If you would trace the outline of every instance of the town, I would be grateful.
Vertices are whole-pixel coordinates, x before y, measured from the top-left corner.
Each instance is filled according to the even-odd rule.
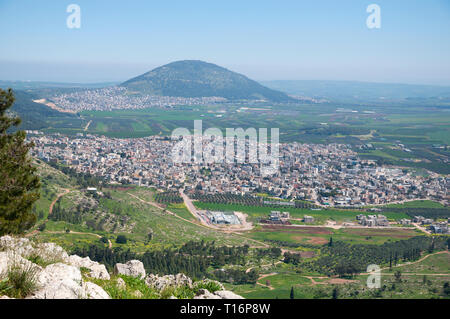
[[[132,94],[125,88],[116,86],[89,90],[86,89],[68,93],[60,93],[49,98],[50,101],[57,105],[61,109],[65,111],[79,112],[86,110],[101,110],[124,109],[142,109],[152,107],[160,107],[165,108],[180,105],[201,105],[219,103],[228,101],[221,97],[208,97],[190,98],[163,96],[140,94]]]
[[[198,163],[173,163],[172,158],[172,149],[176,142],[169,137],[157,136],[129,139],[110,138],[78,133],[76,137],[65,136],[58,133],[52,135],[31,131],[28,138],[36,144],[31,154],[48,162],[56,162],[71,167],[76,171],[102,177],[111,184],[133,184],[141,186],[151,186],[159,189],[176,191],[183,190],[188,194],[226,194],[251,195],[255,193],[266,193],[281,199],[296,200],[304,200],[323,207],[359,207],[365,205],[378,205],[390,203],[399,203],[410,200],[429,199],[448,205],[450,178],[431,172],[426,176],[415,176],[406,170],[395,167],[378,166],[376,161],[358,158],[348,145],[340,144],[302,144],[296,143],[280,144],[278,171],[271,176],[260,175],[260,166],[256,163],[216,163],[212,164]]]

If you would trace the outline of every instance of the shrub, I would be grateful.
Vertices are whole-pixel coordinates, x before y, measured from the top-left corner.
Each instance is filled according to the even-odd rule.
[[[194,283],[194,291],[196,295],[200,289],[205,289],[212,293],[216,292],[217,291],[222,290],[222,285],[218,282],[211,280],[202,280],[204,281],[199,281]]]
[[[13,264],[8,270],[5,278],[0,285],[0,291],[4,290],[3,291],[7,296],[15,298],[24,298],[34,292],[37,288],[37,268],[33,265],[24,265]]]
[[[121,244],[125,244],[127,243],[127,239],[126,236],[122,235],[118,235],[116,239],[116,243]]]

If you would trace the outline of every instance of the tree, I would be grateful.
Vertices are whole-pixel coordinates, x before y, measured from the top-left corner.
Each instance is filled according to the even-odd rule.
[[[450,286],[449,282],[445,282],[443,286],[443,294],[446,296],[450,296]]]
[[[127,243],[127,239],[126,236],[122,235],[118,235],[116,239],[116,243],[121,244],[125,244]]]
[[[11,128],[19,125],[21,121],[19,117],[11,117],[6,112],[14,104],[14,96],[11,88],[6,91],[0,89],[0,194],[0,235],[7,234],[18,234],[22,233],[33,226],[37,220],[36,216],[32,211],[33,204],[39,197],[40,180],[35,174],[36,169],[32,164],[32,160],[28,154],[34,143],[25,142],[26,135],[24,131],[11,132]]]
[[[339,296],[338,290],[338,289],[339,288],[335,287],[332,292],[332,299],[338,299],[338,294]]]
[[[290,295],[290,299],[294,299],[295,297],[294,293],[294,289],[295,288],[291,287]]]
[[[401,271],[399,270],[397,270],[394,275],[397,282],[401,282]]]

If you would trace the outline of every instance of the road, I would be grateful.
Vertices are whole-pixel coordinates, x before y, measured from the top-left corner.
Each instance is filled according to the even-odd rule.
[[[423,261],[431,256],[439,254],[445,254],[443,253],[449,254],[450,252],[448,251],[440,251],[438,252],[429,254],[415,261],[409,262],[408,262],[394,266],[393,265],[394,268],[399,267],[401,267],[418,263]],[[423,274],[423,273],[420,275],[450,275],[450,273],[446,274]],[[384,267],[379,270],[386,270],[390,268],[391,267]],[[361,273],[361,275],[367,275],[370,273],[364,272],[366,273]],[[410,275],[414,274],[418,274],[416,273],[409,273]],[[391,275],[388,273],[383,273],[389,275]],[[408,274],[408,273],[404,273],[406,274],[404,275]]]
[[[208,223],[201,217],[196,208],[189,197],[185,194],[184,194],[183,190],[180,190],[180,194],[183,199],[185,205],[191,214],[203,225],[210,228],[224,232],[230,233],[237,232],[248,231],[253,229],[253,225],[249,222],[246,221],[246,217],[243,213],[235,212],[236,215],[242,223],[239,225],[233,225],[229,226],[225,229],[222,227],[212,225]]]
[[[84,129],[84,131],[87,131],[89,127],[92,122],[92,120],[90,120],[87,124]]]

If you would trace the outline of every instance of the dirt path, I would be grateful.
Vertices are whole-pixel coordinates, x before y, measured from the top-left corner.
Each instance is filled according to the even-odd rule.
[[[432,234],[431,233],[431,232],[426,230],[425,228],[421,226],[417,223],[412,223],[413,226],[419,230],[427,234],[428,235]]]
[[[58,196],[51,202],[51,203],[49,207],[48,215],[49,216],[52,214],[53,208],[57,201],[63,196],[70,192],[70,189],[62,189],[65,190],[61,193],[56,195]],[[36,229],[31,232],[25,235],[25,237],[31,237],[35,235],[40,232],[38,229]],[[48,221],[48,217],[44,220],[44,223]]]
[[[277,273],[268,273],[270,274],[265,274],[260,276],[257,280],[256,284],[261,286],[269,288],[270,290],[274,290],[274,288],[272,286],[260,283],[258,281],[265,278],[271,276],[279,274]]]
[[[53,208],[57,201],[63,196],[70,192],[70,189],[64,189],[64,192],[57,195],[57,196],[52,202],[50,205],[48,215],[51,215],[53,210]],[[48,221],[48,218],[47,219]]]
[[[84,131],[87,131],[89,127],[92,122],[92,120],[90,120],[87,124],[84,129]]]
[[[415,261],[397,265],[392,268],[401,267],[418,263],[423,261],[431,256],[439,254],[445,254],[443,253],[449,254],[450,252],[448,251],[440,251],[435,253],[429,254]],[[379,270],[384,270],[389,269],[389,267],[384,267]],[[366,272],[364,273],[360,273],[360,275],[368,275],[370,274]],[[434,275],[432,274],[421,274],[424,275]],[[391,273],[382,273],[388,275]],[[448,274],[443,274],[446,275],[450,275],[450,273]],[[443,275],[441,274],[434,274],[437,275]],[[415,273],[411,273],[409,274],[413,274]],[[407,274],[406,272],[405,274]]]
[[[208,223],[201,217],[191,199],[185,194],[184,194],[183,190],[180,190],[180,194],[183,199],[185,205],[191,214],[205,226],[214,229],[224,232],[232,233],[237,232],[248,231],[253,229],[253,226],[251,222],[247,222],[246,215],[240,212],[233,212],[238,217],[241,222],[241,225],[233,225],[229,228],[224,229],[224,228],[212,225]]]
[[[59,199],[63,196],[67,194],[72,191],[69,189],[62,189],[65,190],[61,193],[57,195],[57,196],[52,202],[49,207],[48,217],[49,216],[52,214],[54,206]],[[69,233],[76,234],[86,234],[95,236],[99,238],[102,238],[102,236],[92,233],[87,233],[70,231]],[[38,229],[37,229],[26,235],[24,236],[28,237],[32,236],[40,232],[39,231]],[[47,231],[47,233],[67,233],[64,231]],[[108,238],[108,247],[112,249],[112,243]],[[48,218],[44,221],[48,221]]]

